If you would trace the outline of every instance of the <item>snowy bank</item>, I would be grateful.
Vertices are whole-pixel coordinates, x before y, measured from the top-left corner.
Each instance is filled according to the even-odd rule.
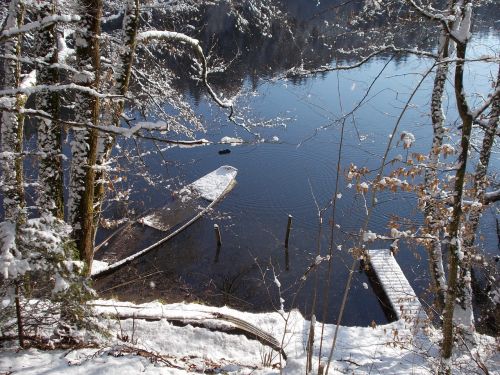
[[[25,374],[134,374],[138,373],[155,374],[183,374],[189,372],[201,372],[259,374],[279,374],[280,361],[284,374],[305,374],[306,344],[310,322],[305,320],[297,310],[282,315],[278,313],[247,313],[225,307],[219,308],[194,304],[175,304],[165,305],[158,303],[135,305],[131,303],[100,300],[93,303],[96,312],[112,334],[112,339],[102,340],[98,349],[89,349],[42,351],[34,349],[19,351],[14,347],[0,352],[0,373],[18,372]],[[435,369],[439,338],[434,330],[414,332],[413,327],[400,320],[386,325],[370,327],[341,327],[328,374],[348,373],[363,374],[375,373],[394,374],[430,374]],[[229,329],[227,322],[221,322],[213,317],[218,314],[233,316],[259,327],[276,338],[282,345],[288,357],[286,361],[280,358],[279,354],[261,343]],[[490,337],[477,335],[480,344],[478,353],[492,374],[500,370],[499,356],[495,351],[495,340]],[[478,370],[468,351],[454,358],[454,373],[470,373]],[[323,364],[327,362],[335,326],[325,325],[322,359]],[[313,367],[317,367],[320,341],[317,336],[314,346]],[[184,324],[169,322],[173,317],[186,320]],[[154,320],[124,318],[127,316],[149,317]],[[317,322],[316,333],[321,332],[321,323]]]

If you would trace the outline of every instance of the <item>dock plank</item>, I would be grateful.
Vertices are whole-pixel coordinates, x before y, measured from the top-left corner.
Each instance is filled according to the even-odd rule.
[[[375,250],[368,250],[369,262],[379,281],[383,290],[388,298],[395,313],[398,319],[403,319],[407,321],[415,322],[420,325],[429,319],[413,289],[389,249],[377,249]]]

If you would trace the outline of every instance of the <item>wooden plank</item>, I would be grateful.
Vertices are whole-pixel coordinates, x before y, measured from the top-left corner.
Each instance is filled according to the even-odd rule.
[[[368,250],[369,260],[370,264],[378,279],[398,319],[403,319],[408,321],[415,322],[420,325],[427,321],[428,318],[419,300],[394,257],[389,249],[378,249],[376,250]]]

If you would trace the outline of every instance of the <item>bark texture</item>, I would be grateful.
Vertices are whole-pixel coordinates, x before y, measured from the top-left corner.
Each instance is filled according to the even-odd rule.
[[[97,141],[98,137],[96,129],[74,128],[72,146],[72,160],[69,203],[69,218],[74,230],[73,236],[76,243],[80,259],[85,261],[88,274],[92,266],[93,252],[93,228],[94,206],[95,167],[97,156]],[[102,12],[102,0],[79,0],[81,20],[75,32],[76,41],[75,45],[77,61],[77,68],[80,72],[74,76],[75,83],[97,90],[100,86],[100,53],[99,40],[101,28],[100,23]],[[93,125],[99,124],[100,101],[98,97],[79,91],[75,97],[76,106],[75,121]]]
[[[0,138],[2,183],[3,203],[5,215],[5,220],[21,225],[25,220],[25,210],[23,176],[23,163],[21,154],[23,149],[23,134],[24,116],[18,111],[23,108],[27,98],[23,95],[17,94],[4,99],[7,104],[14,111],[2,111],[1,115],[0,128],[1,140]],[[20,77],[21,69],[19,61],[12,59],[5,59],[3,66],[3,76],[2,89],[15,89],[19,87],[21,82]],[[6,22],[6,28],[22,26],[24,15],[24,6],[21,1],[13,0],[9,6],[9,13]],[[20,57],[22,36],[18,35],[6,40],[3,45],[3,54]]]
[[[62,153],[61,138],[61,128],[56,119],[59,119],[60,96],[58,92],[46,90],[37,94],[36,101],[37,109],[48,113],[52,119],[39,119],[38,130],[38,148],[40,156],[39,167],[39,181],[40,185],[38,203],[42,212],[49,213],[60,219],[64,219],[63,182],[63,174],[61,158]],[[35,44],[37,49],[37,84],[50,86],[59,83],[59,70],[52,65],[58,63],[57,34],[56,24],[51,24],[41,29],[36,34]],[[55,11],[55,1],[44,1],[39,7],[38,20],[53,15]]]
[[[462,123],[461,148],[458,159],[458,167],[455,180],[454,192],[453,211],[449,228],[450,239],[449,254],[449,264],[448,287],[447,291],[443,322],[443,338],[442,349],[443,367],[442,372],[447,373],[451,373],[451,365],[450,361],[453,347],[454,337],[455,320],[457,316],[454,317],[455,311],[456,300],[458,296],[457,290],[465,288],[464,283],[468,283],[470,288],[470,278],[459,277],[459,267],[465,260],[465,256],[463,248],[461,231],[462,219],[462,202],[470,141],[473,119],[468,106],[465,95],[463,82],[464,78],[464,63],[461,59],[465,59],[467,43],[457,43],[457,56],[458,60],[456,64],[454,81],[457,106]],[[467,319],[467,317],[461,315],[460,319]],[[461,324],[467,324],[465,321]]]
[[[427,228],[427,232],[434,237],[427,246],[429,257],[431,279],[435,290],[437,306],[439,310],[443,307],[446,285],[441,246],[440,235],[443,224],[443,219],[439,213],[439,194],[440,190],[438,174],[439,158],[445,132],[444,125],[445,117],[443,109],[443,99],[445,86],[449,68],[449,63],[443,61],[449,57],[448,51],[450,41],[443,30],[440,38],[439,51],[439,63],[436,72],[432,94],[431,105],[431,114],[433,129],[433,141],[431,150],[429,154],[429,161],[424,178],[425,189],[424,193],[426,198],[424,210]]]
[[[115,70],[115,86],[112,92],[117,95],[125,96],[128,91],[130,79],[137,43],[137,33],[139,25],[139,0],[126,0],[124,7],[124,16],[122,28],[122,47],[118,64]],[[96,208],[94,214],[94,238],[98,223],[105,194],[106,178],[106,172],[104,168],[99,168],[96,172],[96,182],[95,195],[94,199]],[[100,133],[98,141],[98,146],[97,165],[104,166],[110,158],[115,139],[113,136]],[[125,105],[124,99],[118,99],[112,105],[111,121],[114,126],[119,127],[121,117],[123,113]]]

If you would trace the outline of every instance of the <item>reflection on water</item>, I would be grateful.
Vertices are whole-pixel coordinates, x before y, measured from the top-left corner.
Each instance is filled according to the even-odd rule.
[[[198,111],[207,125],[207,134],[199,135],[216,142],[224,136],[241,136],[251,143],[230,148],[230,154],[219,155],[218,150],[228,147],[214,145],[188,149],[168,148],[161,158],[151,142],[141,142],[141,149],[151,151],[138,164],[144,163],[154,176],[155,185],[148,184],[139,176],[140,168],[126,160],[121,160],[122,169],[134,168],[128,176],[127,186],[132,186],[132,202],[138,211],[152,207],[161,207],[174,187],[189,183],[225,163],[238,168],[237,186],[213,211],[163,246],[133,263],[126,272],[109,276],[97,284],[98,289],[109,289],[111,285],[122,285],[108,292],[125,299],[197,300],[259,311],[279,308],[280,292],[286,309],[295,307],[310,315],[314,293],[314,272],[304,282],[300,279],[319,253],[325,256],[329,251],[329,236],[332,220],[331,202],[334,193],[340,137],[340,123],[334,120],[355,107],[363,97],[371,81],[383,70],[381,78],[375,83],[363,105],[346,123],[343,149],[340,162],[340,180],[335,222],[340,225],[333,230],[333,259],[332,278],[325,295],[328,267],[325,261],[318,269],[319,281],[317,315],[323,320],[323,305],[328,297],[327,322],[335,322],[352,259],[348,249],[356,240],[366,215],[366,197],[349,187],[344,175],[351,162],[370,169],[378,168],[394,123],[420,76],[415,76],[431,67],[429,62],[414,58],[386,63],[386,59],[375,60],[355,71],[327,73],[298,81],[281,80],[275,81],[259,80],[271,74],[265,71],[273,63],[273,73],[298,63],[287,58],[279,59],[279,38],[262,45],[249,47],[231,70],[237,79],[228,80],[230,92],[234,90],[244,93],[235,105],[240,111],[246,109],[254,119],[290,118],[285,127],[255,129],[265,141],[254,143],[253,137],[227,120],[224,113],[199,96],[199,90],[186,84],[184,90],[191,92]],[[387,233],[388,220],[397,220],[405,230],[423,221],[412,194],[383,192],[378,195],[378,203],[368,227],[372,232]],[[355,273],[343,321],[347,325],[365,325],[386,322],[386,316],[363,271],[360,267]],[[416,136],[415,152],[426,152],[431,142],[432,131],[428,114],[431,79],[425,82],[402,121],[400,130],[411,131]],[[427,298],[428,274],[425,254],[421,248],[402,244],[397,260],[419,296]],[[477,70],[470,68],[469,90],[481,92],[488,83],[488,71],[497,67],[484,64]],[[485,215],[482,230],[486,243],[496,244],[491,216]],[[484,35],[471,49],[479,52],[486,46],[499,45],[497,36]],[[288,254],[283,247],[288,213],[294,216]],[[310,33],[316,27],[318,35],[323,32],[316,18],[312,22],[300,21],[297,27]],[[329,53],[308,54],[311,64],[323,64],[332,60]],[[402,145],[396,144],[389,154],[389,159],[408,156]],[[220,225],[223,245],[217,249],[213,228],[214,222]],[[319,241],[318,207],[325,208]],[[457,117],[449,98],[447,118],[451,121]],[[387,247],[388,243],[373,243],[370,247]],[[301,14],[301,2],[296,0],[296,13]],[[500,164],[497,158],[491,165],[496,172]],[[136,146],[123,141],[122,148]],[[275,276],[280,280],[281,288],[274,282]]]

